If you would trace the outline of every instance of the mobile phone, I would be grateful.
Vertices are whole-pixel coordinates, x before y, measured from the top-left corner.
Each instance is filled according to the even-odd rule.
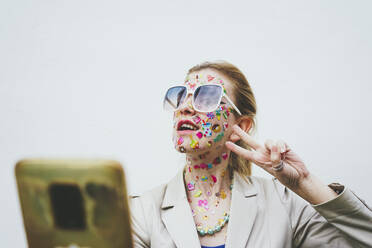
[[[27,240],[30,248],[107,248],[123,248],[132,247],[131,229],[127,194],[124,171],[120,163],[112,160],[88,159],[26,159],[18,162],[15,167],[15,171]]]

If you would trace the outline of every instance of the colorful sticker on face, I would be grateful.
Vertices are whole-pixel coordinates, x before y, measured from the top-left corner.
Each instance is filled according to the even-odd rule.
[[[200,166],[201,169],[206,169],[207,168],[207,164],[203,163],[201,163]]]
[[[215,116],[213,112],[209,112],[206,114],[209,120],[215,119],[214,118]]]
[[[188,189],[189,191],[193,191],[195,188],[195,182],[191,181],[189,181],[191,182],[187,184]]]
[[[194,90],[194,89],[196,85],[197,84],[189,81],[186,81],[185,83],[188,87],[190,90]]]
[[[216,183],[217,181],[217,180],[216,176],[212,175],[211,175],[213,182]]]
[[[180,137],[179,138],[177,142],[178,145],[181,145],[184,141],[183,137],[182,136]]]
[[[208,177],[206,176],[202,176],[201,178],[202,182],[203,180],[204,182],[208,180]]]
[[[208,141],[207,145],[209,146],[207,147],[211,147],[212,145],[212,141]]]
[[[218,142],[223,138],[224,134],[224,132],[223,132],[219,134],[218,134],[216,138],[212,141],[217,142]]]
[[[199,169],[201,167],[198,165],[194,165],[194,169]]]
[[[204,123],[206,124],[202,124],[202,128],[204,136],[207,137],[211,136],[212,135],[211,126],[213,124],[209,123]]]
[[[228,157],[228,154],[226,153],[222,153],[222,157],[225,161]]]
[[[202,213],[206,212],[205,208],[198,206],[197,205],[197,210],[201,213]]]
[[[203,137],[203,133],[201,132],[199,132],[195,135],[200,139]]]
[[[207,75],[207,79],[209,83],[211,81],[216,77],[210,76],[212,75]]]
[[[185,153],[186,151],[186,150],[182,145],[181,147],[180,145],[179,150],[181,153]]]
[[[220,164],[221,162],[221,158],[220,157],[216,157],[214,161],[213,162],[214,165]]]
[[[228,123],[226,122],[224,123],[223,124],[223,130],[225,131],[228,127]]]
[[[206,199],[202,200],[198,200],[198,206],[203,207],[207,209],[206,207],[208,207],[208,200]]]
[[[193,116],[193,120],[195,123],[196,124],[200,123],[201,119],[199,116],[195,116],[194,118]]]
[[[221,117],[221,112],[218,108],[218,110],[216,110],[216,116],[219,121]]]
[[[197,208],[198,212],[203,213],[207,212],[206,211],[205,208],[199,206],[195,207]]]
[[[218,133],[221,131],[221,126],[217,124],[215,124],[214,126],[213,124],[212,130],[213,132]]]
[[[212,164],[208,164],[208,169],[211,169],[212,168]]]
[[[196,198],[201,196],[202,194],[203,193],[199,190],[194,194],[194,198],[195,196]]]
[[[191,144],[190,142],[190,147],[194,149],[198,149],[199,148],[199,144],[198,141],[193,139],[191,135],[190,134]]]
[[[226,194],[223,189],[222,189],[220,193],[220,198],[225,199],[226,198]]]

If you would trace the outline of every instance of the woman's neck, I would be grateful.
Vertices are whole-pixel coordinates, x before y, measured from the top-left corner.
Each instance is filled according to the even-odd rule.
[[[230,153],[227,149],[221,148],[221,149],[213,152],[211,151],[206,152],[197,154],[193,153],[189,154],[186,154],[186,158],[187,164],[185,170],[185,179],[186,187],[190,193],[197,194],[199,189],[203,195],[208,196],[226,192],[230,189],[231,180],[230,175],[228,168],[228,164]]]

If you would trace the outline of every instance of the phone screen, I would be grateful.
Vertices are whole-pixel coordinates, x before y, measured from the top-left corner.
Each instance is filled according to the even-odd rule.
[[[64,229],[84,230],[86,228],[85,213],[84,201],[80,190],[78,185],[70,184],[63,184],[60,183],[56,184],[51,184],[49,188],[49,192],[53,214],[55,224],[57,228]]]

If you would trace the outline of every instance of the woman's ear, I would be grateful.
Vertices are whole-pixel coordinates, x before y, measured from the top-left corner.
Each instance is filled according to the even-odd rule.
[[[242,130],[248,133],[249,129],[250,130],[252,126],[252,119],[246,116],[241,117],[238,121],[238,123],[237,123]]]

